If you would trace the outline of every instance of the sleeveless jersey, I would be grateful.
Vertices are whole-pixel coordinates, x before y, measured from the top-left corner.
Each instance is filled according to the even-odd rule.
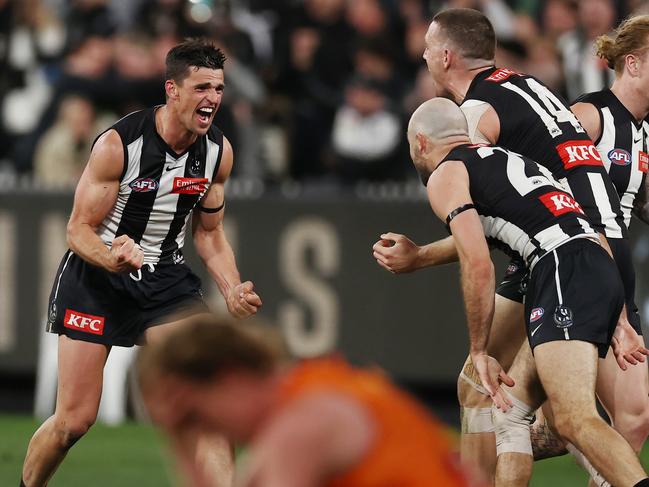
[[[328,391],[338,394],[342,394],[355,400],[365,409],[375,424],[375,437],[368,451],[357,465],[351,466],[347,472],[335,475],[325,486],[330,487],[378,487],[383,486],[406,487],[464,487],[469,485],[452,457],[449,440],[443,428],[424,409],[408,396],[396,388],[379,372],[353,368],[341,359],[315,359],[301,363],[289,371],[281,386],[278,408],[310,393]]]
[[[109,130],[113,129],[121,136],[124,152],[124,168],[121,176],[117,201],[98,229],[98,234],[105,244],[110,246],[115,237],[126,234],[142,247],[145,263],[178,263],[183,261],[182,251],[187,225],[192,210],[205,193],[218,169],[222,155],[223,135],[213,124],[207,134],[200,137],[181,154],[176,154],[157,132],[155,124],[155,107],[131,113],[114,124]]]
[[[613,238],[623,238],[628,236],[617,192],[608,178],[597,150],[566,102],[535,78],[506,69],[494,67],[478,73],[471,84],[461,108],[467,108],[486,103],[497,112],[500,123],[500,132],[497,145],[524,155],[550,170],[554,178],[577,200],[597,231]]]
[[[595,142],[605,167],[620,197],[625,225],[629,228],[634,201],[639,189],[644,184],[649,165],[648,145],[649,141],[649,124],[646,118],[642,123],[638,123],[635,118],[609,88],[601,91],[582,95],[576,102],[590,103],[598,109],[601,123],[601,135]]]
[[[546,171],[532,160],[518,154],[493,145],[461,145],[451,150],[442,162],[455,160],[463,162],[469,175],[471,197],[478,213],[488,242],[513,257],[523,258],[530,270],[544,255],[563,244],[576,238],[591,238],[598,242],[596,231],[591,226],[579,204],[566,192],[555,186]]]

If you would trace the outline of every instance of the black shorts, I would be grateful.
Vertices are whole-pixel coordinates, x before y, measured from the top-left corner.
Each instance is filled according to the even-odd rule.
[[[526,265],[522,259],[518,257],[513,257],[509,263],[505,272],[503,279],[497,287],[496,292],[497,294],[506,298],[520,303],[524,302],[527,287],[528,275]]]
[[[624,288],[625,300],[627,311],[628,320],[638,334],[642,334],[641,322],[637,306],[634,299],[635,291],[635,273],[632,256],[630,241],[627,239],[618,239],[608,238],[608,242],[610,247],[620,274]]]
[[[141,270],[130,274],[115,274],[88,263],[69,250],[64,256],[56,275],[49,301],[47,331],[68,336],[75,339],[114,346],[133,346],[147,328],[168,322],[184,314],[208,310],[202,299],[201,282],[185,263],[175,264],[144,265]]]
[[[526,325],[529,342],[532,350],[539,344],[559,340],[579,340],[596,344],[600,357],[605,357],[624,302],[624,290],[616,265],[606,251],[596,243],[586,239],[577,239],[563,245],[543,257],[534,267],[530,277],[525,303]]]

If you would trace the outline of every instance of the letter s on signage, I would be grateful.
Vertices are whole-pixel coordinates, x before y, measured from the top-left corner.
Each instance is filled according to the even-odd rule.
[[[284,283],[297,299],[288,300],[280,305],[278,311],[278,321],[285,334],[287,343],[292,353],[300,357],[310,357],[329,352],[335,348],[338,334],[339,320],[339,300],[335,292],[321,277],[330,278],[338,272],[340,260],[340,247],[336,229],[330,224],[320,218],[303,218],[290,224],[281,235],[279,245],[279,273]],[[310,309],[308,315],[299,302]],[[312,316],[312,324],[307,323],[307,316]],[[313,270],[308,267],[309,261],[313,262]]]

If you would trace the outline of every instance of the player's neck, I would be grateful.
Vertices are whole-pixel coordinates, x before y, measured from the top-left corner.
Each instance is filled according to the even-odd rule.
[[[197,135],[183,127],[179,119],[168,105],[164,105],[155,111],[155,120],[156,130],[160,136],[172,150],[179,154],[183,152],[192,144],[196,141]]]
[[[469,137],[464,135],[459,135],[455,136],[451,136],[446,138],[443,144],[435,146],[431,152],[431,159],[435,161],[433,170],[437,169],[439,165],[448,155],[453,149],[461,145],[470,144],[471,142]]]
[[[467,67],[461,70],[458,70],[453,78],[449,83],[449,91],[454,101],[459,104],[463,102],[475,77],[480,73],[495,66],[491,62],[485,61],[484,63],[480,63],[473,67]]]
[[[631,82],[631,79],[622,77],[616,79],[613,84],[611,90],[620,101],[635,118],[639,122],[645,118],[649,112],[649,97],[645,89],[640,89]]]

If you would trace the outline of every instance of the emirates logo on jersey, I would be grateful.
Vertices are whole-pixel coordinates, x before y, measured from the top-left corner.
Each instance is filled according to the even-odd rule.
[[[510,69],[506,68],[501,68],[493,72],[490,76],[485,79],[488,81],[501,82],[507,79],[513,75],[518,75],[519,73]]]
[[[649,170],[649,156],[646,152],[640,151],[639,153],[638,166],[638,170],[646,174]]]
[[[576,141],[569,141],[561,144],[556,147],[558,153],[564,164],[564,168],[568,170],[581,165],[602,166],[602,161],[597,149],[591,141],[581,140]]]
[[[209,181],[207,178],[195,178],[179,177],[175,177],[173,181],[172,193],[181,194],[199,194],[203,193],[206,189]]]
[[[554,216],[559,216],[571,212],[582,214],[585,214],[580,206],[569,194],[558,191],[553,191],[540,196],[539,199],[548,209]]]

